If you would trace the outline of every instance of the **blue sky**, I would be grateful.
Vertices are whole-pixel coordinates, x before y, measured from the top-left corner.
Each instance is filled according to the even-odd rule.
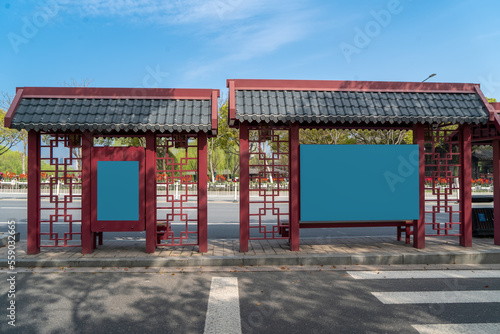
[[[227,96],[226,78],[415,81],[421,81],[434,72],[438,75],[428,80],[436,82],[479,82],[485,95],[500,99],[500,27],[498,20],[500,1],[433,0],[366,0],[362,1],[314,0],[204,0],[169,1],[149,0],[41,0],[37,1],[13,0],[0,0],[0,92],[14,94],[17,86],[63,86],[75,81],[92,80],[92,87],[107,87],[219,88]]]

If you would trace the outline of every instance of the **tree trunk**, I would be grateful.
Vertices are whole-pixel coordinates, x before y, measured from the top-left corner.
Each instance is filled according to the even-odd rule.
[[[22,163],[22,174],[26,174],[25,163],[25,153],[23,153],[25,152],[21,153]]]
[[[215,181],[214,171],[213,162],[213,153],[214,149],[213,148],[214,144],[214,140],[215,139],[211,138],[211,143],[209,153],[209,160],[210,170],[212,182],[213,184]]]

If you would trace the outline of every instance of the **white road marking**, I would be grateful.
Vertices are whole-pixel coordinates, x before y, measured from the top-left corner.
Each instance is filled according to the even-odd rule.
[[[362,280],[371,279],[424,279],[447,278],[500,278],[500,270],[422,270],[418,271],[350,271],[346,272],[353,278]]]
[[[472,323],[468,324],[436,324],[416,325],[412,325],[419,333],[424,334],[467,334],[471,333],[478,334],[495,334],[500,333],[500,323]]]
[[[205,324],[204,334],[217,334],[221,333],[230,334],[242,334],[241,325],[238,284],[238,279],[235,277],[213,277],[212,279]]]
[[[26,209],[26,206],[22,207],[0,207],[0,209],[12,209],[10,210],[15,209]]]
[[[441,303],[445,304],[450,303],[483,303],[500,302],[500,290],[477,290],[473,291],[428,291],[406,292],[370,292],[384,304],[434,304]]]

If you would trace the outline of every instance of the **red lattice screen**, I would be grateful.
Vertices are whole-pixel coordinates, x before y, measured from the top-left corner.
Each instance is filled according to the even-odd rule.
[[[250,170],[250,239],[256,240],[261,239],[284,239],[289,237],[282,233],[288,228],[289,216],[289,129],[270,129],[254,127],[249,127],[250,162],[249,166]]]
[[[77,134],[68,135],[44,133],[41,137],[40,150],[40,169],[41,173],[40,182],[40,247],[81,247],[81,215],[82,211],[81,192],[82,183],[81,174],[81,136]]]
[[[493,122],[490,122],[486,124],[481,124],[473,125],[471,130],[472,132],[472,140],[475,141],[479,141],[484,140],[488,142],[493,138],[494,138],[500,135],[500,134],[495,125]]]
[[[463,202],[462,198],[460,198],[461,176],[463,156],[461,150],[461,142],[462,134],[456,127],[446,127],[435,130],[426,127],[425,134],[425,189],[426,193],[425,200],[426,207],[425,216],[426,236],[460,236],[462,223],[460,220],[460,213],[462,212]]]
[[[156,145],[157,156],[156,161],[157,215],[157,246],[169,246],[198,245],[198,205],[197,201],[198,195],[198,147],[196,135],[178,134],[157,136]]]

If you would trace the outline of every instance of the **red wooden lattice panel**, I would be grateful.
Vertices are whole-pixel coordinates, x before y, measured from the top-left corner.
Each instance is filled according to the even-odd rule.
[[[250,161],[249,165],[250,173],[250,239],[256,240],[261,239],[285,239],[289,237],[282,233],[288,228],[289,216],[289,129],[270,129],[255,127],[249,127]]]
[[[491,138],[500,136],[500,134],[496,128],[493,122],[489,122],[486,124],[481,124],[473,125],[471,128],[472,140],[475,141],[487,140]]]
[[[426,195],[425,199],[426,205],[425,218],[426,232],[426,236],[461,236],[461,228],[460,214],[463,209],[463,200],[459,197],[461,184],[460,182],[462,161],[463,159],[461,152],[461,131],[447,127],[435,130],[428,128],[425,131],[425,185]]]
[[[157,156],[156,160],[157,216],[157,246],[171,246],[198,245],[198,205],[197,201],[198,195],[198,148],[196,135],[178,134],[157,136],[156,145]]]
[[[40,184],[40,247],[81,247],[81,222],[82,212],[81,191],[82,187],[81,168],[81,136],[77,134],[55,134],[45,133],[41,135],[40,152],[40,169],[41,173]]]

